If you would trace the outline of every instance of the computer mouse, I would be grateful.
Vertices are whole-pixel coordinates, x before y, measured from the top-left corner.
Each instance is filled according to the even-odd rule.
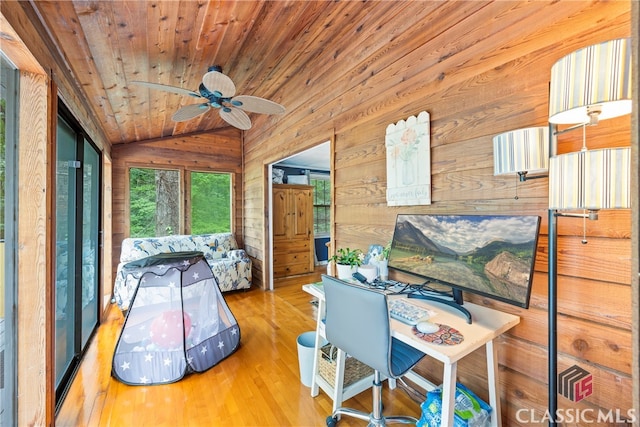
[[[439,325],[436,324],[429,321],[421,321],[416,324],[416,328],[419,332],[427,334],[437,332],[439,329]]]

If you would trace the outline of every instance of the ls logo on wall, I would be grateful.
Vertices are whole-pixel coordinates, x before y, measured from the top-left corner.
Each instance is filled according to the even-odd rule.
[[[575,365],[558,374],[559,392],[560,394],[574,402],[577,402],[589,396],[593,393],[593,378],[592,374],[576,365]]]

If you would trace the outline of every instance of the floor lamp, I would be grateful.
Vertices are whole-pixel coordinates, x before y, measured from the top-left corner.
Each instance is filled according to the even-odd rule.
[[[548,223],[549,244],[548,261],[548,339],[549,425],[556,426],[558,384],[557,361],[557,284],[558,280],[557,261],[557,222],[559,217],[575,217],[596,220],[600,209],[630,208],[630,147],[588,150],[586,144],[586,129],[604,119],[631,113],[631,40],[627,38],[609,41],[578,50],[562,58],[553,65],[551,73],[549,104],[549,200]],[[583,145],[581,151],[557,155],[557,139],[560,134],[579,129],[583,132]],[[558,125],[572,125],[560,131]],[[582,213],[565,213],[573,210],[582,210]],[[585,231],[582,243],[587,243]]]

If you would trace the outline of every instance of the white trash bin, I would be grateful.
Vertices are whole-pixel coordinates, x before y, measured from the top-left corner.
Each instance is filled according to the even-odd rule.
[[[299,362],[300,377],[302,384],[310,388],[312,384],[313,362],[315,347],[316,331],[309,331],[301,334],[297,337],[298,360]],[[322,340],[321,346],[326,344],[327,340]]]

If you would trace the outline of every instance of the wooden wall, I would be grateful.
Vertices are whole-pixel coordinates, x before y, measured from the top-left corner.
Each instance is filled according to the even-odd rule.
[[[391,236],[397,213],[487,213],[534,214],[543,217],[530,310],[525,310],[470,295],[469,300],[522,316],[521,324],[498,341],[504,425],[522,425],[523,409],[542,417],[547,406],[547,229],[548,183],[546,178],[516,184],[516,177],[493,177],[492,136],[509,130],[547,124],[550,68],[559,58],[581,47],[631,34],[630,1],[615,2],[400,2],[395,15],[375,17],[357,28],[346,29],[290,79],[290,90],[284,90],[280,102],[288,108],[286,116],[256,119],[254,127],[245,133],[244,166],[245,223],[243,240],[255,264],[254,277],[267,289],[266,165],[328,139],[333,139],[333,178],[335,186],[334,247],[348,246],[366,249],[370,243],[385,243]],[[593,374],[593,394],[577,404],[559,396],[559,407],[586,409],[585,418],[597,416],[597,409],[626,411],[632,407],[632,360],[638,363],[631,344],[631,222],[629,210],[601,212],[599,221],[587,222],[588,245],[581,244],[582,220],[561,218],[559,222],[559,373],[576,363]],[[386,126],[426,109],[431,114],[432,205],[388,208],[385,200],[386,178],[384,138]],[[630,117],[603,121],[598,127],[587,130],[589,148],[631,145]],[[486,398],[483,351],[461,362],[458,379]],[[559,153],[580,149],[580,135],[564,135],[559,142]],[[438,382],[440,365],[421,361],[420,370]],[[459,23],[449,28],[439,24],[453,20]]]
[[[112,226],[113,236],[112,265],[114,274],[119,261],[122,241],[125,237],[129,237],[128,196],[129,168],[142,166],[183,170],[227,172],[232,174],[234,202],[232,227],[239,245],[243,245],[243,228],[242,145],[241,132],[233,127],[215,133],[199,134],[153,140],[136,143],[114,145],[112,151],[113,195],[113,222]]]
[[[53,426],[55,421],[55,374],[54,345],[55,323],[54,266],[53,248],[55,225],[55,210],[53,205],[55,181],[55,135],[57,104],[59,98],[73,111],[76,118],[100,149],[108,152],[110,146],[100,126],[88,112],[86,101],[75,82],[71,79],[66,65],[51,42],[41,36],[45,33],[28,2],[3,0],[0,4],[1,49],[20,71],[19,83],[18,176],[17,249],[17,264],[18,286],[16,290],[17,344],[15,365],[17,369],[17,404],[16,426]],[[108,234],[105,238],[107,245],[110,239]]]
[[[638,203],[640,199],[640,155],[638,138],[640,138],[640,93],[639,84],[634,84],[633,89],[632,135],[632,169],[631,184],[632,194],[636,196],[635,200],[632,204],[632,302],[633,338],[632,355],[637,362],[640,357],[640,284],[640,207]],[[632,18],[633,57],[631,62],[634,69],[638,70],[640,66],[640,3],[632,2],[631,14]],[[640,361],[632,364],[632,375],[634,387],[633,402],[635,408],[640,408]],[[640,418],[634,425],[640,427]],[[635,135],[635,144],[633,141]]]

